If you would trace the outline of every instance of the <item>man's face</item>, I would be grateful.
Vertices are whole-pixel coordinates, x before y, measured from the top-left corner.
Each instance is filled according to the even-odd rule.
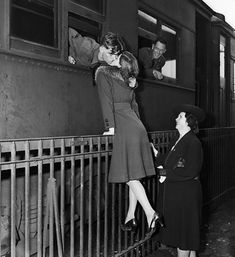
[[[113,54],[112,55],[112,50],[111,48],[107,48],[103,46],[100,46],[98,56],[99,61],[103,61],[107,63],[108,65],[112,65],[112,64],[118,57],[117,55]]]
[[[154,44],[152,48],[153,50],[153,58],[156,59],[160,57],[160,56],[166,52],[166,45],[158,41],[157,41],[155,45]]]
[[[186,120],[186,116],[185,118],[186,113],[185,112],[181,112],[175,120],[176,122],[176,129],[180,129],[185,128],[188,124]]]

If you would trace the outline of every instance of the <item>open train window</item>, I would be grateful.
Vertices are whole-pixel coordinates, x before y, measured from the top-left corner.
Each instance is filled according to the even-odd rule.
[[[82,36],[87,36],[99,41],[100,37],[102,33],[102,25],[104,21],[105,15],[105,0],[70,0],[68,6],[69,13],[68,16],[68,26],[73,28],[79,32]]]
[[[176,79],[176,71],[177,43],[177,35],[176,30],[168,26],[169,25],[162,24],[161,27],[161,35],[167,42],[167,50],[164,55],[166,59],[166,62],[162,69],[163,74],[168,77]]]
[[[69,27],[71,27],[78,31],[82,36],[87,36],[92,38],[96,40],[97,41],[99,40],[99,36],[101,33],[101,27],[99,23],[93,20],[88,19],[79,15],[77,15],[73,13],[69,13]]]
[[[104,1],[102,0],[103,1],[97,0],[70,0],[73,2],[80,5],[85,7],[89,9],[99,13],[103,13],[104,3]]]
[[[142,10],[138,10],[138,18],[139,22],[138,29],[138,48],[147,47],[152,47],[152,45],[157,38],[157,37],[161,37],[165,39],[167,43],[167,49],[164,55],[166,62],[162,68],[162,72],[164,76],[174,80],[177,78],[176,74],[177,66],[176,68],[177,62],[177,30],[159,18],[149,14]]]
[[[105,0],[70,0],[68,3],[68,27],[75,29],[78,32],[83,36],[89,37],[95,39],[99,43],[100,39],[102,32],[102,26],[105,19],[105,8],[104,10],[105,4]],[[68,56],[69,54],[69,47],[68,49]]]
[[[23,45],[23,43],[36,43],[42,45],[51,47],[56,48],[58,47],[58,20],[57,16],[58,12],[58,0],[11,0],[11,10],[10,31],[11,39],[13,39],[12,45],[16,47],[16,41],[18,38],[18,44]]]
[[[138,44],[139,48],[146,47],[151,47],[153,42],[155,41],[158,33],[158,20],[152,16],[140,10],[138,10],[138,17],[139,21],[138,26]]]

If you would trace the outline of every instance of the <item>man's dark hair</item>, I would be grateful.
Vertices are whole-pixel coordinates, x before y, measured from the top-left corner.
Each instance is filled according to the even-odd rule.
[[[186,121],[188,124],[188,125],[195,134],[197,134],[199,131],[198,125],[198,121],[197,119],[193,114],[186,112],[185,117],[186,117]]]
[[[121,54],[120,59],[120,64],[121,66],[120,71],[123,78],[125,82],[129,83],[129,78],[134,77],[132,78],[136,78],[138,75],[139,71],[138,62],[134,55],[131,53],[127,51],[125,51]]]
[[[158,38],[154,41],[154,45],[156,45],[157,42],[159,42],[163,44],[167,47],[167,40],[166,42],[165,38],[158,36],[160,37],[156,37]]]
[[[101,39],[101,40],[100,44],[105,47],[107,48],[111,48],[112,49],[111,52],[113,54],[119,55],[120,54],[125,50],[125,44],[122,39],[119,35],[111,32],[107,32]]]

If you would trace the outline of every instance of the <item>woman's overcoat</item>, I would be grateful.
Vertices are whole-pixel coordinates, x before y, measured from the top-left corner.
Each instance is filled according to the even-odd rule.
[[[96,83],[98,87],[98,91],[104,118],[105,128],[115,127],[115,131],[112,156],[109,173],[109,182],[118,183],[127,182],[131,180],[138,180],[148,176],[156,175],[149,141],[146,130],[139,117],[138,106],[135,99],[134,89],[130,87],[124,82],[119,70],[117,67],[101,66],[96,72]]]
[[[179,248],[183,250],[198,250],[200,245],[200,232],[201,216],[202,196],[201,183],[200,185],[199,174],[202,166],[203,158],[203,153],[201,143],[195,134],[191,131],[182,137],[178,143],[171,150],[165,160],[164,169],[166,176],[166,180],[162,183],[163,191],[163,209],[163,213],[165,224],[165,228],[162,229],[160,233],[160,239],[162,243]]]

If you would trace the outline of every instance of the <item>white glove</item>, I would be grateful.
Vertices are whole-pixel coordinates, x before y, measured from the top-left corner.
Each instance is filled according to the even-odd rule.
[[[136,78],[132,77],[130,78],[129,79],[129,85],[132,89],[133,88],[136,86]]]
[[[155,157],[157,157],[158,154],[158,150],[154,147],[153,143],[150,143],[151,146]]]
[[[68,55],[68,60],[71,64],[75,64],[76,62],[77,61],[73,58],[75,57],[69,56]]]
[[[109,130],[104,132],[103,135],[114,135],[114,128],[112,127],[110,128],[109,129]]]

